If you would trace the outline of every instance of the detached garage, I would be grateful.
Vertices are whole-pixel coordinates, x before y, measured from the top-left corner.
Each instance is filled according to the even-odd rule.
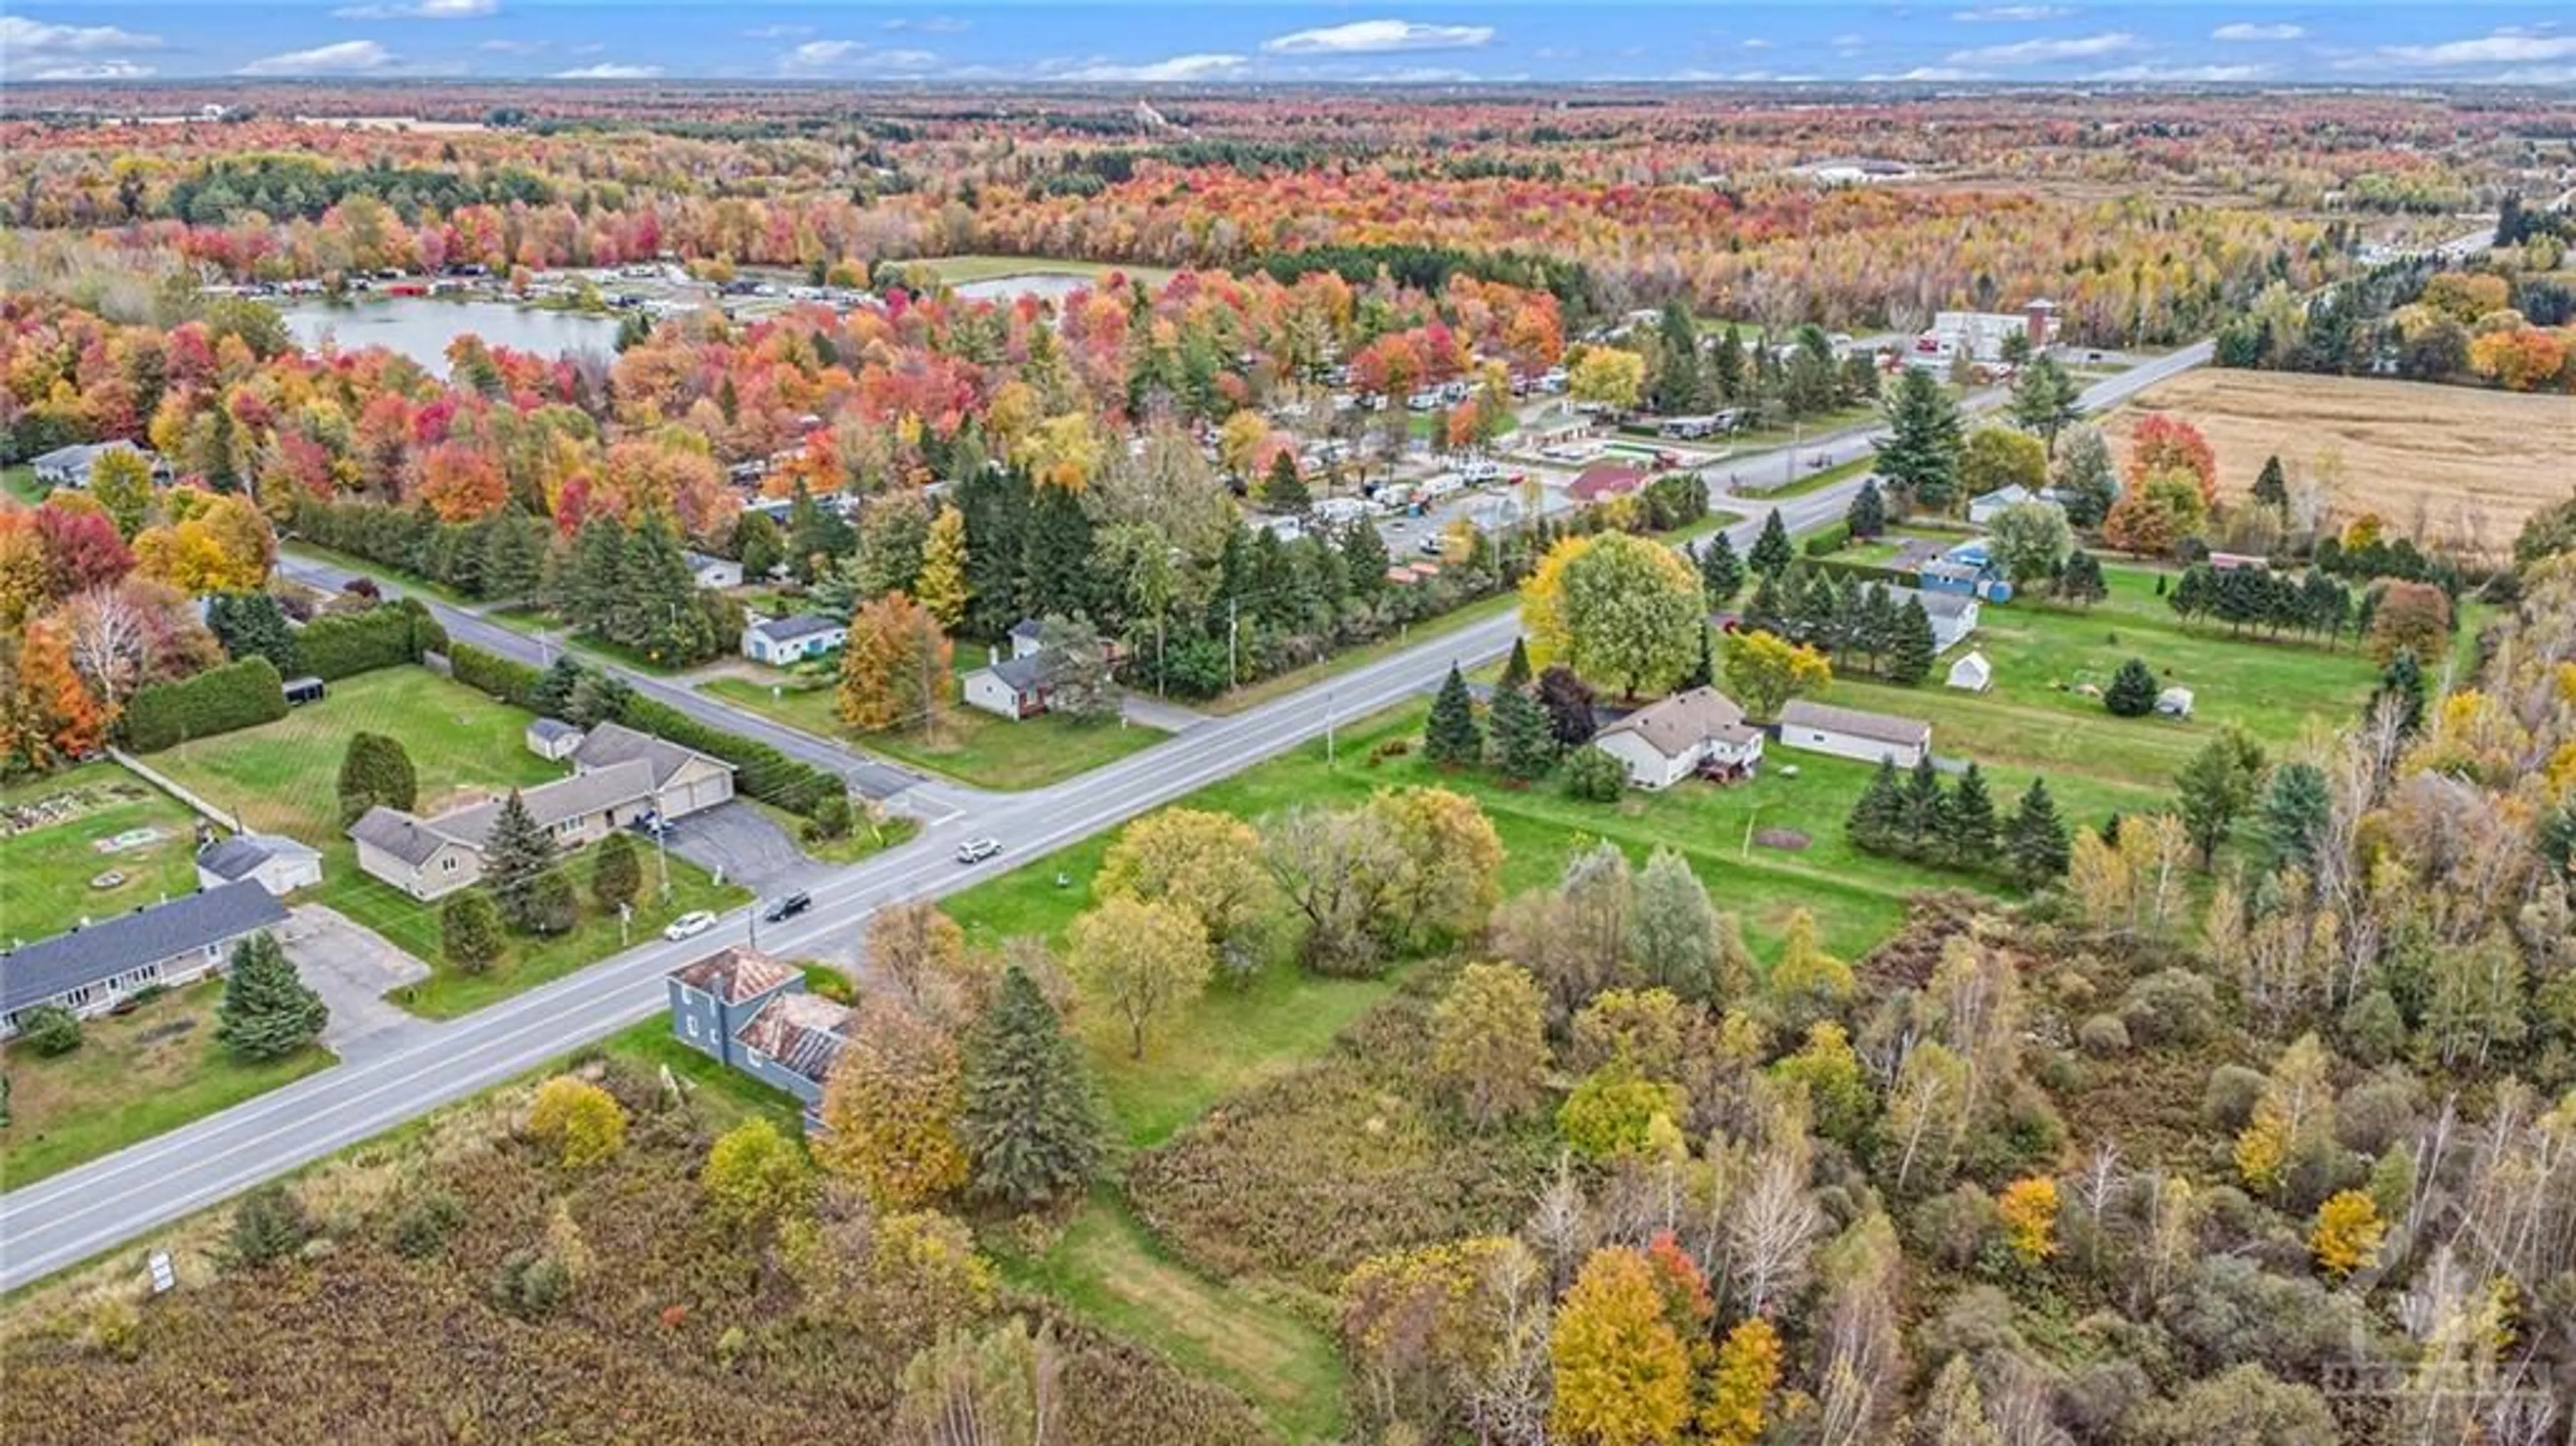
[[[1931,730],[1930,722],[1797,700],[1782,708],[1779,740],[1782,746],[1870,762],[1891,759],[1900,767],[1910,768],[1930,752]]]

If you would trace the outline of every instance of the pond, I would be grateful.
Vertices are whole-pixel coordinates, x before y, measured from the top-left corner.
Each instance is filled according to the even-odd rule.
[[[569,352],[594,351],[612,355],[619,324],[614,317],[527,308],[503,302],[435,299],[426,297],[387,297],[342,304],[319,302],[293,304],[280,308],[288,329],[301,347],[316,348],[327,334],[346,352],[380,345],[407,356],[432,373],[444,375],[448,369],[445,349],[456,336],[471,332],[491,346],[551,357]]]

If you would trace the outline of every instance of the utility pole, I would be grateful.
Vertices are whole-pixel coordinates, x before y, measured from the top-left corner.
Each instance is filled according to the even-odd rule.
[[[667,841],[667,819],[664,809],[664,797],[658,785],[655,791],[654,831],[660,875],[660,890],[663,900],[668,903],[672,890],[668,864]]]
[[[1335,710],[1335,695],[1328,691],[1326,703],[1326,732],[1328,769],[1334,766],[1336,757]]]
[[[1239,678],[1237,639],[1239,630],[1239,598],[1230,595],[1228,600],[1229,610],[1229,633],[1228,638],[1229,660],[1229,689],[1237,685]]]

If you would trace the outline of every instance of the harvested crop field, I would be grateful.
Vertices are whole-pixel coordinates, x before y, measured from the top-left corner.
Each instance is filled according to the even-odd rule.
[[[2105,424],[2117,454],[2124,454],[2128,429],[2148,411],[2165,411],[2197,425],[2216,451],[2223,495],[2248,493],[2267,456],[2278,454],[2294,486],[2310,478],[2322,483],[2339,517],[2375,510],[2397,531],[2470,551],[2492,553],[2507,549],[2526,515],[2568,496],[2567,446],[2576,436],[2576,397],[2509,393],[2413,382],[2203,368],[2161,383],[2112,415]]]

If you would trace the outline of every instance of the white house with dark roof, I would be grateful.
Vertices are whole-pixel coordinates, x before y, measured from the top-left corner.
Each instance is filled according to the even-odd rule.
[[[808,1129],[819,1126],[818,1109],[832,1069],[849,1043],[855,1015],[848,1007],[808,992],[803,972],[754,949],[732,945],[666,975],[667,1006],[672,1033],[683,1043],[803,1101]]]
[[[1876,763],[1890,758],[1900,767],[1911,767],[1930,752],[1932,725],[1927,721],[1821,704],[1801,699],[1783,706],[1778,738],[1782,746]]]
[[[741,564],[737,561],[691,550],[684,557],[697,587],[708,590],[722,590],[741,586],[745,580]]]
[[[1600,730],[1590,744],[1620,761],[1632,786],[1659,791],[1704,769],[1727,778],[1747,777],[1758,767],[1765,741],[1762,731],[1747,724],[1743,709],[1714,688],[1704,686],[1683,691],[1623,716]]]
[[[561,761],[568,758],[579,748],[585,737],[583,730],[566,721],[549,717],[541,717],[529,722],[523,734],[523,741],[530,752],[551,761]]]
[[[289,915],[274,893],[254,879],[247,878],[78,928],[0,955],[0,1039],[17,1034],[27,1013],[45,1004],[61,1004],[82,1017],[98,1015],[145,988],[187,984],[222,970],[232,948],[245,939],[284,923]]]
[[[50,487],[86,488],[98,458],[117,452],[133,453],[143,457],[157,478],[167,476],[168,468],[157,455],[130,441],[121,439],[102,443],[76,444],[55,449],[31,458],[30,465],[36,480]]]
[[[847,643],[848,623],[810,612],[783,618],[761,618],[747,625],[740,639],[740,652],[748,659],[773,666],[785,666],[840,650]]]
[[[734,765],[712,756],[615,723],[604,723],[583,736],[568,756],[575,770],[570,777],[519,791],[522,805],[563,850],[582,848],[621,827],[684,818],[734,798]],[[480,881],[483,851],[507,799],[496,795],[426,819],[379,804],[349,827],[361,870],[422,900],[433,900]]]
[[[960,693],[967,704],[1015,721],[1046,712],[1050,693],[1046,669],[1036,656],[1017,656],[998,660],[963,676]]]
[[[323,876],[321,853],[307,844],[283,835],[242,833],[208,845],[196,854],[195,865],[200,888],[213,889],[248,878],[257,880],[274,895],[282,896],[295,890],[320,884]]]

